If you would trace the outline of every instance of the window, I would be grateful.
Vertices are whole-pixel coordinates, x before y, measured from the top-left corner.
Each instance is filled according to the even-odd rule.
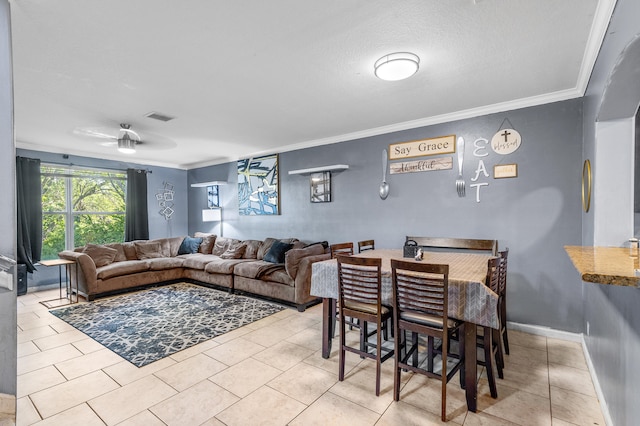
[[[42,259],[55,259],[60,251],[84,245],[88,243],[101,244],[124,241],[125,221],[126,172],[84,168],[67,167],[42,164],[41,169],[43,220],[43,236]]]

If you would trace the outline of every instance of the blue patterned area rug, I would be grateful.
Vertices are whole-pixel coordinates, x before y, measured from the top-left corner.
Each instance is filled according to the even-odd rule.
[[[283,306],[252,298],[233,294],[193,284],[180,283],[50,311],[54,315],[68,323],[138,367],[140,367],[202,342],[283,310]]]

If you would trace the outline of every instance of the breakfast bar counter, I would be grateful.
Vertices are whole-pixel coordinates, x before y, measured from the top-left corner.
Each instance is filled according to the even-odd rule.
[[[636,276],[635,270],[639,268],[639,262],[637,250],[632,253],[629,248],[611,247],[573,246],[564,246],[565,249],[572,261],[575,267],[581,275],[583,281],[588,282],[609,285],[640,287],[640,276]]]

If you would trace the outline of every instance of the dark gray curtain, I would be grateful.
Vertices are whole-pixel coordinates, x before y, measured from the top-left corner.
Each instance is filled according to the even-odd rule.
[[[149,238],[148,216],[147,195],[147,173],[145,170],[127,169],[127,189],[126,204],[125,227],[125,241],[141,240],[145,240]]]
[[[21,157],[16,157],[16,181],[17,203],[17,253],[18,263],[26,264],[27,272],[35,272],[35,263],[41,260],[42,238],[42,193],[40,169],[40,160]]]

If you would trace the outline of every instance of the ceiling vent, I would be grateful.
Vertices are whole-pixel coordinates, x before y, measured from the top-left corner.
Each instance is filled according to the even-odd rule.
[[[174,119],[176,117],[173,117],[156,112],[151,112],[145,115],[145,116],[149,118],[165,122],[167,122]]]

